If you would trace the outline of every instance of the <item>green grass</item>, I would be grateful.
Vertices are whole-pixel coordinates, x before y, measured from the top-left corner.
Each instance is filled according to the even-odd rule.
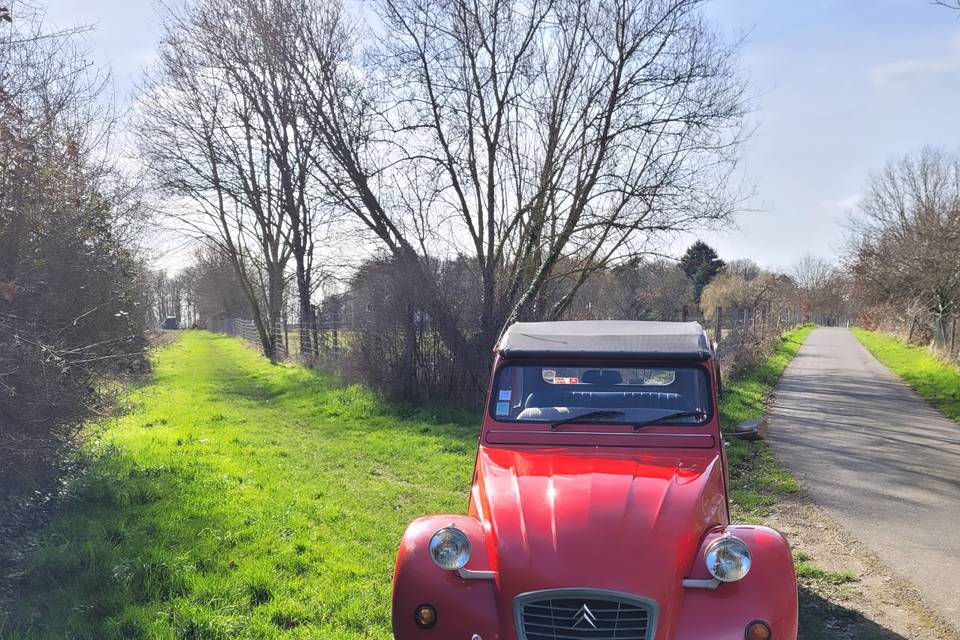
[[[186,331],[176,343],[156,353],[152,383],[132,393],[127,415],[97,427],[81,451],[85,471],[69,483],[66,499],[32,551],[10,615],[0,621],[0,639],[124,639],[321,638],[325,640],[389,637],[390,582],[397,543],[410,520],[427,512],[464,512],[476,446],[478,415],[413,408],[383,401],[366,389],[293,366],[272,365],[234,339]],[[729,450],[734,508],[740,519],[759,520],[779,494],[798,491],[796,482],[778,466],[766,444],[734,441]],[[720,408],[727,429],[742,420],[761,417],[774,384],[811,329],[790,331],[772,357],[728,384]]]
[[[777,463],[769,446],[763,442],[743,442],[730,437],[727,453],[731,485],[731,498],[734,520],[759,523],[784,494],[798,493],[800,487],[790,473]],[[802,326],[785,333],[781,341],[770,356],[726,384],[720,405],[722,427],[731,434],[734,426],[742,421],[762,418],[765,414],[767,402],[783,371],[799,350],[814,327]]]
[[[230,638],[389,638],[390,583],[397,542],[410,519],[434,511],[464,512],[477,436],[476,416],[447,412],[425,412],[382,401],[360,386],[343,386],[337,379],[290,366],[272,366],[236,340],[186,331],[178,342],[156,354],[154,381],[134,394],[136,406],[130,413],[104,426],[83,448],[87,470],[70,484],[68,498],[32,553],[10,617],[0,621],[1,638],[225,639]]]
[[[960,368],[935,356],[925,347],[909,345],[898,339],[887,334],[853,328],[853,332],[860,341],[877,359],[902,378],[916,390],[918,394],[946,416],[956,421],[960,421]]]

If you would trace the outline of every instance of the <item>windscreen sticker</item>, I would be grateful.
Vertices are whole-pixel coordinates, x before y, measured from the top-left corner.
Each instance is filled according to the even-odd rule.
[[[505,390],[499,390],[499,401],[505,401],[509,402],[511,398],[511,392],[510,388]]]
[[[553,384],[579,384],[579,377],[560,377],[558,376],[553,378]]]
[[[508,415],[510,411],[510,406],[509,402],[498,402],[496,406],[496,414],[499,416]]]

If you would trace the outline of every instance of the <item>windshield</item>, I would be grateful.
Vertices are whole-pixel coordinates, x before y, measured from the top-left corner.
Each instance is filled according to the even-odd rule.
[[[664,422],[671,424],[704,424],[710,417],[710,389],[706,373],[702,368],[694,366],[659,367],[618,367],[531,365],[507,365],[499,369],[490,408],[492,416],[498,421],[513,422],[541,422],[553,424],[570,422],[645,423],[664,417]]]

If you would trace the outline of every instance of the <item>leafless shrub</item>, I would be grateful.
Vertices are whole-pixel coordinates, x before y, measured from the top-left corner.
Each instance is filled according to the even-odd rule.
[[[56,453],[71,440],[76,427],[85,419],[108,409],[110,398],[105,380],[134,371],[143,365],[144,275],[133,246],[144,215],[137,189],[105,160],[112,119],[100,102],[101,78],[89,70],[74,46],[75,32],[46,33],[37,20],[21,13],[13,17],[13,25],[0,27],[0,499],[35,487],[47,476]]]
[[[427,297],[415,277],[391,256],[365,261],[350,282],[348,292],[339,297],[338,305],[351,308],[350,313],[336,314],[340,318],[341,342],[344,346],[341,364],[346,376],[375,386],[392,396],[412,401],[439,400],[451,404],[474,405],[481,400],[478,390],[484,385],[474,369],[463,365],[438,335]],[[461,292],[461,304],[452,309],[458,313],[470,313],[474,298],[467,295],[475,277],[471,270],[472,264],[465,260],[436,260],[433,265],[434,276],[451,296]],[[324,321],[330,321],[334,314],[324,314]]]

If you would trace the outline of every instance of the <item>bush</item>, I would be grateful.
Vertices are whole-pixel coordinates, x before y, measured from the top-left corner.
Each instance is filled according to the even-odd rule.
[[[89,77],[84,61],[72,51],[70,33],[45,34],[30,30],[31,24],[18,22],[0,38],[0,180],[0,521],[10,519],[3,511],[8,499],[26,493],[36,494],[50,474],[58,453],[85,418],[103,413],[109,403],[114,377],[143,370],[145,341],[140,264],[130,241],[140,235],[141,206],[135,191],[104,160],[98,142],[108,131],[93,128],[106,114],[100,113],[97,80]]]
[[[435,325],[429,299],[422,294],[419,283],[391,259],[368,261],[358,270],[346,299],[353,311],[342,325],[343,342],[346,347],[343,371],[348,379],[365,382],[392,397],[415,402],[430,400],[447,404],[474,406],[479,404],[485,391],[484,364],[469,361],[469,349],[459,358],[450,352]],[[438,278],[444,285],[445,298],[464,323],[477,314],[477,310],[464,308],[470,298],[461,290],[471,282],[463,271],[465,263],[454,261],[443,265]]]
[[[725,337],[720,348],[720,361],[723,377],[728,378],[733,377],[759,363],[769,356],[781,341],[781,336],[779,332],[768,330],[764,327],[756,326],[750,329],[734,331]]]

